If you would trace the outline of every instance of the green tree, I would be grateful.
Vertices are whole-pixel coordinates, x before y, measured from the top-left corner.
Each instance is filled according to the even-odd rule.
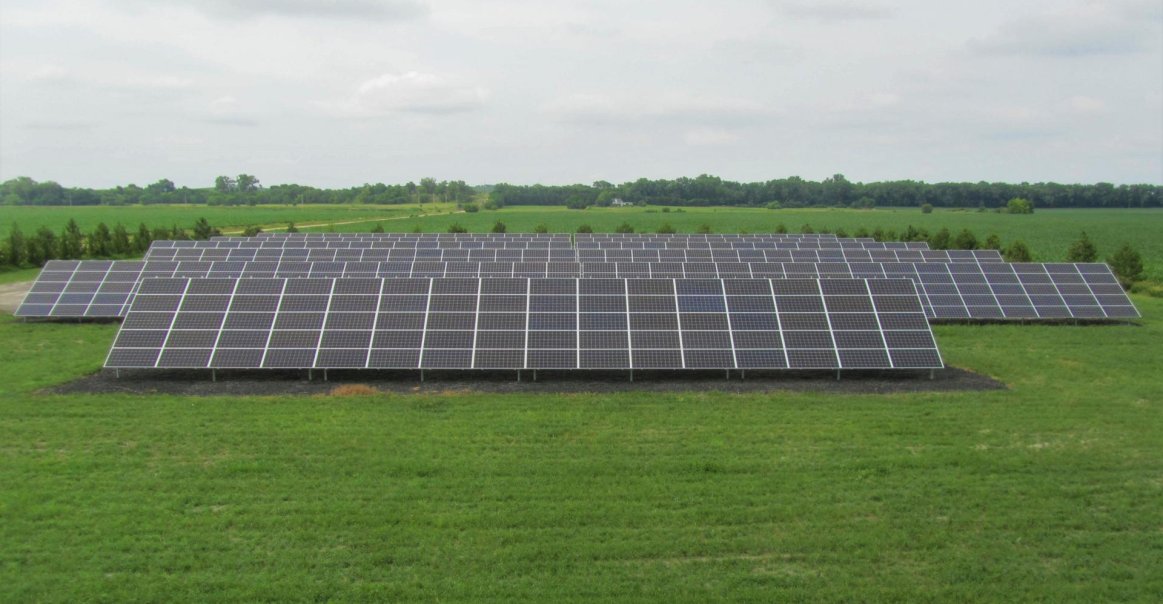
[[[192,237],[196,240],[206,240],[212,237],[220,234],[220,232],[216,229],[203,217],[197,220],[193,228]]]
[[[110,250],[112,255],[120,257],[128,255],[133,249],[128,232],[123,224],[117,223],[112,232],[110,244]]]
[[[467,229],[458,223],[453,223],[448,227],[447,232],[450,233],[468,233]]]
[[[6,251],[5,263],[17,267],[22,266],[25,262],[27,253],[25,237],[18,225],[13,224],[8,236]]]
[[[1032,262],[1032,255],[1028,246],[1022,240],[1016,240],[1009,245],[1003,252],[1004,259],[1008,262]]]
[[[96,258],[108,258],[111,254],[112,235],[106,224],[102,222],[96,226],[94,231],[89,235],[88,242],[88,256]]]
[[[170,231],[170,237],[175,240],[189,240],[190,238],[189,234],[185,229],[180,227],[176,224],[172,224]]]
[[[137,231],[133,239],[133,243],[132,247],[139,253],[143,253],[148,250],[153,240],[154,239],[150,230],[144,223],[140,223]]]
[[[241,236],[248,237],[253,237],[263,232],[260,226],[254,225],[247,225],[244,229]]]
[[[1107,261],[1112,270],[1124,287],[1128,287],[1141,278],[1144,268],[1141,255],[1128,244],[1124,243]]]
[[[950,249],[952,242],[951,234],[948,228],[943,227],[929,239],[929,244],[932,249],[937,250],[946,250]]]
[[[1067,260],[1071,262],[1087,263],[1096,262],[1098,257],[1097,249],[1090,239],[1085,231],[1083,231],[1079,240],[1072,243],[1068,249]]]
[[[965,250],[973,250],[978,248],[978,241],[975,235],[967,229],[962,229],[954,239],[953,244],[954,249]]]
[[[929,203],[925,203],[921,205],[921,210],[923,214],[931,214],[933,211],[933,205]]]
[[[625,234],[634,233],[634,227],[627,222],[624,222],[614,230],[615,233],[623,233]]]
[[[299,229],[295,226],[293,221],[289,222],[285,232],[288,233],[298,233]]]
[[[1034,207],[1033,202],[1028,199],[1019,197],[1011,198],[1007,203],[1007,212],[1011,214],[1032,214],[1034,211]]]
[[[984,245],[984,249],[996,250],[1000,251],[1002,248],[1002,244],[999,236],[995,233],[989,235],[986,240]]]
[[[578,226],[576,232],[579,233],[593,233],[593,230],[591,226],[587,224],[583,224]]]
[[[239,174],[235,182],[236,188],[239,192],[246,193],[258,191],[261,185],[257,177],[247,174]]]
[[[28,250],[27,255],[29,262],[34,265],[39,266],[48,261],[59,257],[59,244],[56,235],[47,226],[41,226],[37,231],[35,237],[29,240],[26,249]]]
[[[492,233],[504,233],[508,230],[506,226],[502,221],[497,221],[494,225],[491,230]]]
[[[225,175],[216,177],[214,185],[215,191],[223,194],[232,192],[237,190],[237,182],[231,177]]]
[[[59,243],[59,257],[63,259],[80,259],[84,251],[84,236],[74,219],[70,218],[65,228],[62,232]]]
[[[669,223],[664,223],[657,229],[657,233],[662,234],[672,234],[676,233],[675,228]]]

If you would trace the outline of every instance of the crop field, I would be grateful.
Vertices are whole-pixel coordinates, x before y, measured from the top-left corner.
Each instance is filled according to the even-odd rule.
[[[179,205],[55,207],[39,206],[0,206],[0,235],[7,235],[13,224],[17,225],[27,234],[45,225],[58,233],[70,218],[74,219],[83,231],[88,232],[102,222],[111,227],[122,222],[132,233],[141,222],[151,228],[177,226],[189,229],[199,218],[203,218],[223,231],[238,230],[250,225],[285,228],[290,221],[299,225],[318,224],[320,229],[351,230],[370,230],[369,221],[383,220],[387,229],[396,221],[424,213],[445,213],[455,209],[454,204],[426,204],[389,206],[367,205],[233,206]]]
[[[1006,390],[867,394],[780,390],[761,392],[486,393],[452,390],[409,394],[195,397],[155,394],[57,394],[52,387],[100,370],[117,325],[24,323],[0,313],[0,583],[0,601],[688,601],[888,600],[1163,601],[1163,372],[1159,371],[1163,299],[1134,295],[1144,319],[1133,325],[939,325],[933,328],[947,365],[982,373],[1006,384]],[[1149,271],[1160,271],[1159,212],[1038,211],[1033,217],[951,212],[712,210],[661,213],[657,208],[579,211],[508,208],[499,211],[403,220],[395,230],[444,230],[454,220],[477,232],[502,219],[513,233],[544,223],[552,231],[573,230],[584,221],[605,232],[626,221],[645,231],[666,221],[682,232],[708,223],[717,233],[789,227],[945,227],[1024,238],[1042,259],[1060,258],[1079,230],[1086,229],[1104,254],[1125,238],[1143,253]]]
[[[580,224],[589,224],[595,232],[612,232],[625,222],[640,232],[655,232],[666,223],[679,232],[695,232],[704,224],[717,233],[770,233],[782,224],[790,232],[800,232],[804,225],[832,231],[842,228],[851,236],[857,228],[895,230],[900,233],[909,225],[935,232],[945,227],[955,235],[962,229],[970,229],[982,243],[991,234],[996,233],[1005,245],[1018,239],[1027,242],[1037,261],[1064,260],[1069,246],[1085,230],[1097,247],[1101,258],[1108,256],[1124,243],[1129,243],[1143,255],[1147,276],[1156,281],[1163,281],[1163,210],[1038,210],[1034,215],[1014,215],[985,212],[936,209],[932,214],[923,214],[917,208],[862,210],[820,209],[777,210],[746,208],[673,208],[639,207],[573,210],[557,207],[516,206],[498,210],[448,216],[434,216],[400,221],[401,230],[445,231],[454,222],[473,232],[487,232],[499,220],[512,232],[528,232],[542,224],[551,232],[574,232]]]
[[[771,232],[781,225],[796,233],[808,224],[814,229],[844,229],[850,235],[859,228],[903,231],[909,225],[935,232],[944,227],[955,233],[968,228],[982,241],[995,232],[1005,245],[1019,238],[1028,244],[1037,261],[1064,260],[1069,245],[1085,230],[1104,259],[1127,242],[1143,255],[1146,279],[1163,283],[1163,210],[1038,210],[1034,215],[1013,215],[985,212],[939,209],[924,215],[917,208],[864,210],[818,209],[776,210],[745,208],[593,208],[573,211],[562,207],[518,206],[473,213],[457,212],[453,204],[425,204],[421,206],[368,206],[364,205],[223,207],[189,206],[87,207],[0,207],[0,237],[7,233],[14,222],[27,234],[42,225],[60,231],[71,217],[87,232],[99,222],[133,227],[142,222],[150,226],[191,226],[200,216],[224,231],[239,230],[246,225],[259,225],[275,231],[293,222],[305,231],[370,231],[378,225],[389,231],[443,232],[456,223],[473,232],[489,232],[499,220],[512,232],[530,232],[540,225],[552,232],[575,232],[578,226],[588,223],[595,232],[612,232],[625,222],[640,232],[655,232],[666,223],[680,232],[695,232],[704,224],[716,233]]]

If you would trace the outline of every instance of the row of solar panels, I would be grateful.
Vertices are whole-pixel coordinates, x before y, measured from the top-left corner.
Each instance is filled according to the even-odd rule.
[[[147,279],[133,302],[104,365],[111,368],[580,369],[924,369],[944,366],[912,281],[904,279],[758,279],[736,280],[710,279],[204,279]]]
[[[330,261],[342,260],[361,261],[412,260],[457,261],[597,261],[604,262],[627,261],[660,262],[729,261],[806,262],[835,261],[847,262],[870,261],[893,262],[1003,262],[1002,256],[996,250],[933,250],[797,249],[793,250],[719,249],[710,250],[702,249],[651,250],[639,249],[566,249],[554,250],[514,249],[488,250],[408,248],[404,249],[372,249],[230,248],[150,248],[145,255],[146,260],[227,260],[244,261],[263,260],[272,261],[295,260]]]
[[[48,263],[15,315],[27,318],[80,318],[103,319],[123,317],[143,280],[176,277],[219,278],[299,278],[324,277],[372,278],[461,277],[504,278],[544,278],[563,277],[592,279],[615,278],[781,278],[907,278],[917,285],[925,312],[933,320],[964,319],[1060,319],[1121,320],[1140,316],[1106,264],[1038,263],[874,263],[665,262],[651,263],[625,262],[435,262],[431,261],[339,262],[284,261],[280,262],[54,261]]]
[[[212,239],[349,239],[353,238],[474,240],[495,239],[526,240],[551,239],[672,239],[703,240],[758,239],[846,239],[871,241],[873,238],[841,238],[834,234],[826,233],[760,233],[756,234],[704,233],[681,234],[677,233],[503,233],[411,233],[391,232],[379,233],[357,232],[265,232],[252,236],[217,236]]]
[[[508,240],[386,240],[371,239],[230,239],[155,241],[152,247],[197,248],[360,248],[383,249],[409,248],[452,249],[751,249],[930,249],[926,242],[891,242],[832,240],[756,240],[715,242],[699,241],[635,240],[625,241],[581,241],[573,243],[567,240],[518,241]]]

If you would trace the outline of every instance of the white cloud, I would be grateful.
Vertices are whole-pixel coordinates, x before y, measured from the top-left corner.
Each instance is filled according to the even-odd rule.
[[[340,116],[366,118],[402,113],[436,115],[443,115],[473,111],[483,107],[489,94],[486,89],[450,78],[431,74],[410,71],[400,74],[384,74],[365,81],[358,86],[354,94],[343,100],[322,103],[323,107]]]
[[[684,133],[684,140],[688,145],[695,146],[717,146],[728,145],[739,141],[741,137],[737,132],[716,128],[695,128]]]
[[[776,114],[776,109],[750,99],[670,93],[641,93],[637,95],[576,94],[558,99],[543,107],[544,112],[561,122],[589,125],[618,125],[656,123],[672,123],[714,125],[739,125],[756,122]]]
[[[1123,54],[1145,50],[1159,31],[1148,23],[1130,18],[1120,11],[1111,11],[1106,5],[1096,4],[1072,10],[1033,15],[1005,23],[990,35],[970,42],[969,49],[988,54],[1070,57]]]
[[[410,19],[426,15],[429,10],[427,3],[419,0],[160,0],[160,3],[189,7],[209,15],[235,17],[281,16],[286,17],[397,20]],[[158,3],[139,0],[122,0],[129,4],[145,6]]]
[[[858,21],[884,19],[894,16],[894,12],[890,9],[877,4],[858,2],[832,1],[827,0],[814,2],[777,2],[780,11],[790,17],[815,20],[823,22],[833,22]]]

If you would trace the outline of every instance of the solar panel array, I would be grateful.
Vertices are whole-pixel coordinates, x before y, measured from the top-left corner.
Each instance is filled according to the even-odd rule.
[[[145,260],[189,260],[193,261],[226,260],[249,261],[253,260],[370,261],[405,260],[460,261],[567,261],[705,262],[709,261],[754,262],[1003,262],[1000,253],[995,250],[901,250],[848,248],[826,249],[755,249],[751,248],[667,249],[622,248],[604,249],[530,249],[508,248],[503,249],[425,248],[294,248],[280,247],[258,248],[189,248],[151,247],[145,254]]]
[[[942,361],[913,285],[909,280],[677,279],[196,279],[151,279],[143,282],[105,364],[111,368],[614,369],[918,369],[942,367]]]
[[[209,241],[156,241],[142,261],[53,261],[48,263],[15,315],[45,318],[124,318],[106,365],[111,368],[584,369],[926,369],[943,366],[929,324],[941,320],[1124,320],[1140,316],[1106,264],[1006,263],[995,250],[930,250],[925,243],[886,243],[828,235],[416,234],[310,234],[219,237]]]
[[[384,262],[328,261],[50,261],[15,314],[22,317],[113,319],[124,315],[141,281],[153,278],[185,277],[208,278],[295,278],[323,277],[372,278],[458,277],[508,278],[512,277],[545,278],[908,278],[916,284],[925,313],[933,320],[987,319],[1052,320],[1068,319],[1119,320],[1140,316],[1106,264],[1054,263],[900,263],[852,262],[786,263],[756,262],[476,262],[388,261]]]

